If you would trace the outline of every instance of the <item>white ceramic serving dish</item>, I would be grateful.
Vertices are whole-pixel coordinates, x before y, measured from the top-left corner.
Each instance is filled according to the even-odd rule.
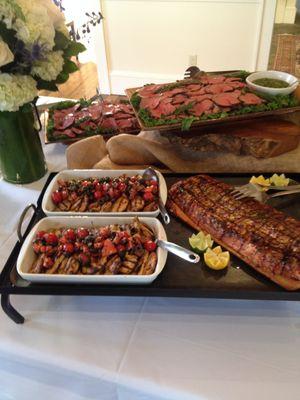
[[[81,284],[150,284],[162,271],[165,265],[167,257],[167,251],[160,248],[156,249],[158,258],[156,267],[154,273],[150,275],[89,275],[37,274],[28,272],[36,257],[32,247],[32,242],[35,236],[36,232],[40,231],[63,227],[70,228],[84,227],[89,228],[114,224],[119,224],[130,223],[133,217],[111,217],[107,218],[101,217],[46,217],[38,222],[33,228],[26,238],[22,246],[17,262],[17,270],[19,274],[23,279],[34,282],[48,283]],[[165,231],[160,221],[154,218],[146,218],[142,217],[140,220],[152,228],[155,234],[158,239],[167,240]]]
[[[97,178],[110,177],[117,177],[121,175],[133,176],[138,174],[142,175],[145,170],[93,170],[95,169],[77,170],[64,170],[57,174],[51,182],[44,195],[42,203],[42,208],[44,213],[49,216],[100,216],[105,216],[109,217],[114,216],[133,216],[135,215],[149,217],[156,217],[159,213],[159,209],[149,212],[82,212],[64,211],[54,210],[55,207],[52,201],[51,196],[52,192],[58,188],[58,180],[63,179],[63,180],[76,179],[85,179],[93,177]],[[158,171],[156,171],[159,177],[159,185],[160,195],[163,202],[165,205],[167,198],[167,188],[165,180],[162,174]]]
[[[269,70],[271,71],[266,71],[256,72],[251,74],[246,78],[246,82],[251,90],[255,91],[259,93],[270,95],[287,95],[295,91],[298,85],[298,79],[294,76],[288,73],[284,72]],[[263,78],[279,79],[288,83],[290,85],[285,88],[273,88],[265,87],[258,85],[252,82],[258,79],[262,79]]]

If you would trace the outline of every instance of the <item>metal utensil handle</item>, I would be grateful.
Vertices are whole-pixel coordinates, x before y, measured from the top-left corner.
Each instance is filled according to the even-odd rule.
[[[269,198],[271,198],[283,196],[296,193],[300,193],[300,189],[296,190],[289,190],[283,191],[270,195],[269,194]]]
[[[272,186],[272,185],[268,187],[268,190],[272,190],[287,191],[300,189],[300,185],[281,186]]]
[[[197,263],[201,260],[200,259],[199,255],[189,250],[178,245],[177,244],[162,240],[157,240],[157,245],[162,248],[189,262],[193,263]]]
[[[27,205],[20,216],[17,228],[17,234],[20,242],[22,242],[23,238],[23,236],[21,232],[23,222],[26,215],[29,209],[32,208],[33,208],[35,212],[37,208],[36,207],[33,203],[29,203],[31,204]]]
[[[159,206],[160,212],[162,216],[163,220],[165,224],[169,224],[170,222],[170,217],[161,198],[159,195]]]

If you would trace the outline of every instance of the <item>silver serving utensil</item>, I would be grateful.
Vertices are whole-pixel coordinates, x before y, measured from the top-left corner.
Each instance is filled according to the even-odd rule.
[[[158,239],[156,242],[157,246],[161,247],[161,248],[166,250],[187,261],[193,263],[198,263],[200,260],[200,256],[197,254],[193,252],[174,243]]]
[[[158,184],[159,186],[159,177],[155,170],[151,167],[148,167],[144,172],[142,178],[146,180],[155,180]],[[165,224],[169,224],[170,222],[170,218],[168,213],[162,200],[160,194],[160,190],[159,193],[159,209],[162,216]]]
[[[261,188],[254,184],[250,183],[240,188],[235,188],[231,193],[236,200],[240,200],[247,197],[251,197],[256,199],[256,200],[260,202],[265,203],[270,199],[276,197],[284,196],[286,195],[300,193],[300,189],[288,190],[291,188],[286,187],[286,189],[270,195],[261,190]]]

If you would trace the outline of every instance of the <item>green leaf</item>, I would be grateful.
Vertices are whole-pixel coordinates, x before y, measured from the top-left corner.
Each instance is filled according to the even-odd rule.
[[[184,118],[182,121],[181,129],[182,131],[186,131],[189,130],[192,124],[196,119],[197,121],[197,118],[193,116],[187,118]]]
[[[65,101],[57,103],[50,107],[49,108],[50,111],[56,110],[60,110],[72,107],[73,106],[76,104],[77,104],[77,102],[68,100]]]
[[[39,79],[36,76],[35,78],[37,81],[37,89],[40,90],[57,91],[58,89],[54,81],[52,81],[50,82]]]
[[[137,110],[138,110],[140,105],[141,99],[141,98],[136,91],[131,97],[130,101],[131,101],[132,106]]]
[[[63,33],[59,31],[55,31],[55,35],[54,42],[55,43],[54,50],[63,50],[67,48],[70,45],[71,41],[68,37],[66,37]]]
[[[64,69],[57,77],[55,81],[55,84],[62,84],[66,82],[69,78],[69,74],[68,72],[64,72]]]
[[[79,70],[78,66],[76,65],[77,64],[68,59],[66,59],[63,67],[63,71],[67,73],[72,73]]]
[[[64,57],[69,58],[73,56],[77,56],[80,53],[85,51],[86,49],[86,47],[81,43],[73,41],[69,41],[68,47],[64,50]]]

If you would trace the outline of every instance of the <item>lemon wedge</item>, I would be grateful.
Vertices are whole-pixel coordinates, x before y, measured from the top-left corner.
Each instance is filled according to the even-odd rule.
[[[212,240],[210,235],[208,233],[207,236],[204,232],[200,231],[197,235],[193,234],[189,239],[189,243],[194,252],[198,253],[202,253],[213,245],[213,240]]]
[[[227,251],[222,252],[222,247],[218,246],[212,249],[208,248],[205,253],[204,256],[204,260],[207,266],[212,269],[217,270],[221,270],[227,267],[229,263],[230,259],[230,253]]]
[[[271,185],[270,179],[265,179],[263,175],[261,175],[257,177],[253,176],[252,177],[250,180],[250,183],[259,185],[265,187],[267,187]]]
[[[275,175],[274,173],[270,179],[270,182],[276,186],[288,186],[289,184],[289,178],[286,178],[284,174],[279,175],[275,173]]]

